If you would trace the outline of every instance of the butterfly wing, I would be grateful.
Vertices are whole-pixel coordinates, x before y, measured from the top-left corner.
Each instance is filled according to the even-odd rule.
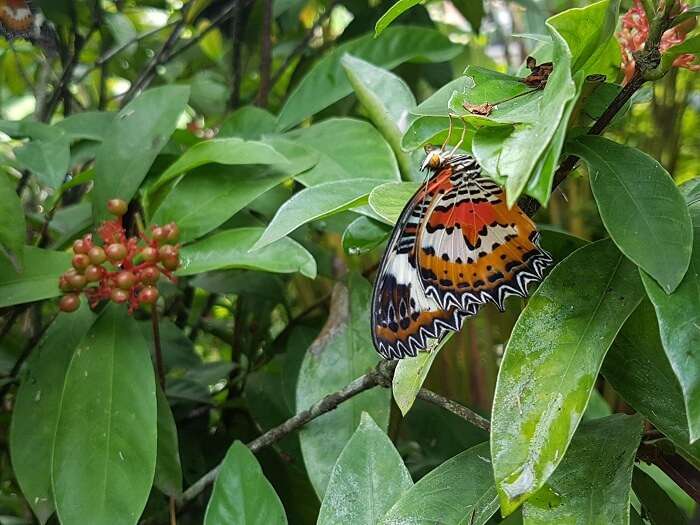
[[[25,0],[0,0],[0,28],[4,28],[9,35],[22,35],[30,30],[34,22],[34,15],[27,1]]]
[[[463,319],[469,314],[456,308],[443,309],[435,299],[426,295],[416,265],[416,245],[417,235],[431,202],[435,199],[445,175],[436,174],[425,187],[421,187],[405,207],[393,231],[377,273],[372,300],[372,329],[375,348],[386,359],[402,358],[417,355],[417,351],[427,349],[431,339],[439,341],[449,331],[459,330]]]
[[[481,169],[473,158],[461,155],[450,162],[450,184],[447,190],[432,201],[420,238],[417,260],[426,295],[436,300],[443,309],[454,308],[471,311],[487,302],[492,302],[503,311],[505,299],[510,295],[527,296],[527,284],[541,280],[545,271],[552,262],[551,256],[538,246],[539,235],[533,222],[516,206],[508,210],[503,190],[491,180],[480,175]]]

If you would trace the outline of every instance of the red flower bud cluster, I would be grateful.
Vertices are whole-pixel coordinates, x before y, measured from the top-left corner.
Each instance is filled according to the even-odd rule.
[[[59,277],[59,285],[64,294],[59,303],[59,308],[65,312],[73,312],[80,307],[80,292],[84,293],[93,308],[102,300],[110,300],[116,303],[128,303],[130,313],[143,304],[154,304],[160,296],[156,284],[161,274],[174,281],[173,271],[179,267],[179,228],[174,222],[164,226],[153,226],[149,236],[143,235],[128,238],[122,224],[122,216],[127,210],[127,204],[118,198],[108,202],[108,210],[117,218],[104,222],[97,230],[102,243],[94,243],[92,233],[74,241],[72,267]]]

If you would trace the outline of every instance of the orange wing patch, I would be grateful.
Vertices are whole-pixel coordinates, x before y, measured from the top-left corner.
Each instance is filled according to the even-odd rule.
[[[0,0],[0,24],[11,34],[18,34],[27,33],[32,28],[34,21],[34,15],[28,3],[24,0]]]

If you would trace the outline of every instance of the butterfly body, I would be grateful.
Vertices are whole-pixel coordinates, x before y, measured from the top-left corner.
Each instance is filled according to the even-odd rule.
[[[27,1],[25,0],[0,0],[0,29],[4,29],[9,36],[25,36],[30,33],[33,28],[34,22],[34,15]]]
[[[471,156],[431,152],[422,166],[433,173],[405,207],[392,234],[379,268],[374,291],[372,313],[373,338],[377,351],[386,359],[414,356],[429,346],[431,340],[439,341],[450,331],[458,331],[464,318],[476,314],[482,305],[492,301],[502,311],[506,297],[512,295],[526,296],[528,283],[541,280],[544,272],[551,262],[551,257],[538,247],[538,234],[532,221],[517,207],[508,209],[503,191],[494,181],[482,175],[480,166]]]

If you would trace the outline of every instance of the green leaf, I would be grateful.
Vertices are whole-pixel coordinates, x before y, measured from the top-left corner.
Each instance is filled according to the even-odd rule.
[[[138,96],[118,113],[105,133],[105,139],[97,154],[95,184],[93,191],[93,213],[96,225],[109,216],[105,206],[108,200],[114,198],[130,200],[136,192],[156,157],[175,129],[178,119],[184,110],[189,97],[189,90],[187,86],[171,85],[151,89]]]
[[[469,23],[473,32],[478,35],[480,32],[481,23],[485,15],[484,1],[480,0],[454,0],[453,5],[459,10]]]
[[[615,243],[625,255],[648,273],[669,293],[676,289],[686,272],[690,261],[693,238],[690,216],[680,192],[664,168],[653,158],[638,150],[595,136],[583,136],[572,142],[570,151],[584,159],[589,167],[591,187],[603,222]]]
[[[419,164],[413,161],[410,155],[403,151],[401,147],[401,139],[410,122],[410,110],[414,108],[416,104],[415,98],[410,89],[403,80],[390,72],[347,54],[340,60],[357,97],[372,121],[391,147],[401,168],[404,178],[409,180],[415,178],[419,171]]]
[[[61,294],[58,284],[59,276],[70,267],[72,257],[67,253],[48,250],[24,245],[22,258],[24,262],[24,271],[16,272],[10,262],[4,258],[0,259],[0,307],[36,301],[57,296]]]
[[[96,318],[85,302],[78,311],[70,314],[60,313],[50,326],[33,351],[27,365],[27,370],[17,392],[10,430],[10,451],[13,469],[26,500],[41,523],[45,524],[54,510],[51,482],[51,457],[65,375],[75,349]]]
[[[307,188],[295,194],[280,207],[260,238],[251,250],[257,250],[285,236],[303,224],[329,216],[366,203],[367,195],[380,183],[375,179],[354,179],[348,180],[324,183]]]
[[[15,179],[7,176],[3,173],[0,173],[0,217],[3,217],[0,221],[0,255],[6,256],[10,261],[16,271],[22,270],[22,262],[23,250],[26,234],[26,222],[22,203],[15,190],[16,184]]]
[[[221,231],[204,239],[181,248],[182,267],[175,273],[181,277],[214,270],[235,268],[250,269],[275,273],[293,273],[298,272],[312,279],[316,277],[316,263],[312,255],[301,245],[288,237],[281,238],[263,248],[251,251],[263,232],[263,228],[247,227]]]
[[[265,164],[283,164],[289,162],[286,158],[269,145],[260,142],[248,141],[237,138],[222,138],[199,142],[191,147],[168,168],[150,188],[150,192],[156,191],[159,187],[183,173],[205,164],[213,163],[226,165]]]
[[[243,106],[231,114],[222,124],[217,136],[220,138],[233,137],[237,137],[247,140],[259,140],[264,134],[273,133],[276,129],[276,117],[266,110],[255,106]]]
[[[484,525],[498,509],[498,497],[494,486],[489,455],[488,443],[482,443],[463,452],[443,463],[421,479],[399,499],[380,522],[380,525],[438,524],[445,525]]]
[[[545,525],[560,523],[587,525],[597,523],[609,525],[628,525],[630,517],[629,513],[632,473],[636,453],[643,430],[641,417],[617,414],[585,423],[579,427],[563,460],[552,475],[548,484],[523,505],[523,525]]]
[[[367,253],[379,246],[386,240],[390,232],[385,225],[367,217],[361,216],[354,220],[345,230],[342,237],[342,243],[345,253],[355,256]]]
[[[433,145],[441,145],[446,142],[455,146],[460,137],[461,131],[456,133],[449,134],[449,118],[437,116],[418,116],[413,121],[402,137],[401,146],[402,149],[408,151],[416,150],[428,144]],[[464,144],[461,149],[470,150],[469,146],[472,142],[475,129],[468,127],[466,132]],[[413,155],[423,154],[420,150]]]
[[[287,520],[283,506],[270,482],[266,479],[255,457],[246,446],[237,440],[229,449],[217,477],[204,519],[204,525],[279,525],[286,524]]]
[[[110,305],[93,325],[73,354],[65,379],[52,455],[52,482],[58,516],[62,524],[126,525],[136,523],[144,508],[152,485],[156,461],[157,425],[156,388],[152,364],[146,342],[122,305]]]
[[[669,70],[674,60],[680,55],[688,53],[696,55],[700,52],[700,35],[694,35],[681,43],[668,48],[662,56],[661,69],[665,71]]]
[[[377,37],[397,18],[406,11],[422,2],[422,0],[398,0],[382,15],[376,23],[374,36]]]
[[[404,492],[413,486],[412,479],[400,455],[384,431],[378,427],[369,414],[363,411],[359,425],[341,453],[332,471],[318,517],[317,525],[333,525],[341,523],[351,523],[355,525],[375,525]]]
[[[375,366],[379,358],[373,348],[370,334],[369,315],[371,288],[368,282],[354,272],[349,278],[349,288],[340,283],[336,284],[331,301],[331,310],[324,328],[305,355],[298,377],[296,396],[296,412],[306,409],[327,395],[340,389]],[[382,429],[387,429],[389,418],[390,394],[386,389],[376,388],[358,395],[343,403],[336,409],[310,422],[299,433],[306,470],[317,494],[322,499],[333,467],[343,448],[360,422],[360,413],[367,411]]]
[[[58,188],[63,182],[68,172],[70,159],[70,141],[67,135],[62,132],[49,139],[34,140],[15,150],[15,155],[19,164],[36,176],[40,183],[51,188]]]
[[[618,335],[612,348],[606,357],[602,371],[605,378],[628,404],[651,421],[654,426],[671,439],[680,450],[696,467],[700,465],[700,443],[690,444],[690,438],[682,391],[662,347],[655,313],[650,301],[643,301]]]
[[[369,205],[377,214],[389,224],[394,225],[399,217],[403,209],[419,188],[421,184],[412,182],[393,182],[380,185],[373,189],[369,196]]]
[[[635,468],[633,473],[632,482],[632,486],[642,505],[645,512],[643,514],[648,518],[652,525],[688,525],[688,520],[663,489],[647,474],[638,468]]]
[[[179,497],[182,492],[182,470],[179,451],[177,429],[176,424],[167,399],[161,388],[157,386],[156,390],[157,404],[157,451],[154,484],[164,494],[173,497]]]
[[[340,61],[345,54],[349,54],[383,68],[391,69],[406,61],[441,62],[449,60],[459,53],[460,48],[450,42],[448,38],[436,30],[423,27],[408,27],[396,26],[386,30],[381,36],[375,39],[373,35],[368,34],[342,44],[323,56],[309,71],[290,94],[278,117],[278,129],[286,130],[344,97],[352,92],[352,88],[342,68]]]
[[[88,111],[68,116],[55,124],[56,128],[61,130],[68,136],[71,141],[84,140],[102,141],[114,119],[116,114],[112,112],[92,111]]]
[[[632,265],[608,239],[583,246],[554,268],[530,299],[514,327],[500,368],[493,407],[491,446],[496,482],[504,515],[509,514],[543,486],[563,457],[585,409],[605,354],[617,333],[642,298],[643,290],[638,274]]]
[[[689,8],[685,11],[677,16],[672,20],[672,26],[675,26],[687,20],[700,16],[700,6],[694,6]]]
[[[333,118],[314,125],[285,134],[284,137],[291,139],[314,152],[318,155],[318,163],[313,168],[297,177],[302,184],[312,186],[320,183],[358,178],[370,178],[392,180],[400,180],[397,162],[389,145],[372,125],[364,121],[346,118]]]
[[[575,251],[589,243],[586,240],[560,231],[542,226],[539,228],[541,235],[540,245],[553,257],[555,263],[559,263]]]
[[[608,49],[609,41],[614,39],[614,33],[619,13],[620,0],[602,0],[582,8],[571,8],[548,19],[548,23],[552,25],[567,42],[572,56],[572,72],[583,70],[587,74],[609,74],[610,70],[602,70],[597,67],[602,54]],[[616,64],[619,70],[619,47],[615,41],[615,47],[618,59]]]

